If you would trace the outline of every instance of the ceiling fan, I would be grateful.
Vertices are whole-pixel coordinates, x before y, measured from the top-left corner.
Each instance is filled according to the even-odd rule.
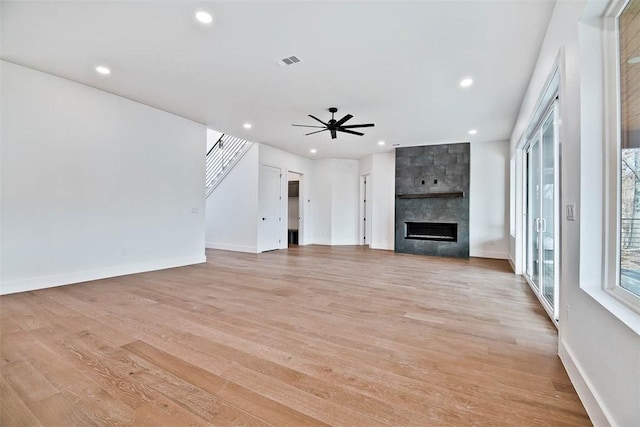
[[[348,114],[339,120],[335,120],[334,115],[339,109],[332,107],[327,110],[332,113],[332,118],[326,123],[312,115],[308,116],[321,123],[324,126],[310,125],[304,125],[292,124],[292,126],[317,128],[321,128],[323,129],[305,134],[308,135],[326,131],[330,131],[332,140],[337,138],[337,132],[342,132],[361,136],[365,135],[363,133],[351,130],[351,129],[356,128],[373,127],[374,123],[364,124],[343,125],[354,116]]]

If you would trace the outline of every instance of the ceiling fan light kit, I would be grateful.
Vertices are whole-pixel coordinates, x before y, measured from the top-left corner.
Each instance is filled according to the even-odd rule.
[[[353,117],[350,113],[339,120],[335,120],[334,115],[339,110],[335,107],[332,107],[327,110],[333,115],[327,123],[312,115],[308,116],[322,124],[324,126],[312,125],[304,125],[292,124],[292,126],[303,127],[320,128],[320,130],[315,131],[305,134],[306,136],[326,131],[329,131],[332,139],[337,139],[337,132],[341,132],[362,136],[365,134],[350,129],[356,128],[373,127],[374,123],[363,124],[345,125],[345,123]]]

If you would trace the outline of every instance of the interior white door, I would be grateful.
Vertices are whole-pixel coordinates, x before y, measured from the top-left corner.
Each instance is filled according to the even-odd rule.
[[[261,164],[260,170],[259,185],[259,197],[260,229],[259,238],[261,251],[265,251],[279,249],[281,246],[282,215],[281,214],[281,169]]]

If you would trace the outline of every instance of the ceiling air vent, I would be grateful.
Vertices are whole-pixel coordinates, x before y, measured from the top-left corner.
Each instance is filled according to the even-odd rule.
[[[288,65],[292,65],[301,62],[301,60],[297,57],[295,55],[291,55],[293,56],[286,57],[277,61],[279,65],[283,65],[281,66]]]

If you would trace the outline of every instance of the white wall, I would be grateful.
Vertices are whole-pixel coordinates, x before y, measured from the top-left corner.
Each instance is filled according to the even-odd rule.
[[[333,159],[315,160],[315,177],[313,184],[314,199],[312,201],[314,224],[314,242],[318,244],[333,245],[359,245],[358,229],[359,225],[359,182],[360,170],[359,161],[355,160]]]
[[[592,85],[589,76],[602,72],[601,63],[595,65],[586,60],[591,55],[602,51],[599,42],[585,44],[585,38],[595,30],[580,21],[585,11],[585,1],[557,2],[511,140],[511,153],[515,153],[516,146],[533,115],[536,102],[559,54],[562,67],[560,89],[561,193],[561,208],[570,203],[577,203],[577,221],[567,221],[563,218],[561,224],[561,280],[559,332],[559,354],[584,404],[595,425],[635,426],[640,424],[640,336],[629,327],[593,296],[587,293],[580,285],[595,284],[596,290],[602,287],[601,274],[580,275],[580,268],[601,265],[601,260],[594,261],[588,255],[594,250],[599,251],[602,235],[595,236],[595,245],[580,240],[582,216],[586,219],[583,232],[598,233],[598,228],[591,228],[590,219],[603,213],[598,205],[602,205],[602,132],[597,117],[593,118],[589,111],[601,104],[602,91]],[[594,151],[597,153],[593,162],[585,162]],[[521,231],[516,237],[518,241],[525,238]],[[589,6],[595,3],[605,6],[606,2],[588,2]],[[596,92],[596,97],[589,96],[592,92]],[[516,253],[510,253],[513,260]]]
[[[367,157],[360,162],[361,166],[360,174],[369,173],[369,198],[368,202],[371,207],[370,217],[368,218],[371,228],[369,239],[370,248],[377,249],[394,250],[395,228],[395,150],[384,153],[378,153]]]
[[[318,160],[314,161],[315,171],[314,179],[312,185],[314,197],[311,201],[313,225],[314,244],[332,245],[332,175],[333,171],[331,158],[326,160]]]
[[[260,164],[279,168],[282,172],[281,214],[284,218],[288,211],[287,181],[290,171],[300,174],[300,194],[301,202],[299,244],[352,245],[358,244],[359,161],[355,160],[332,159],[326,160],[312,160],[277,149],[264,144],[255,144],[251,149],[207,199],[207,247],[258,253],[258,173]],[[282,220],[281,239],[282,249],[287,247],[287,222]]]
[[[470,147],[470,217],[469,221],[470,233],[470,256],[504,259],[508,258],[509,248],[509,224],[507,200],[509,199],[508,189],[509,169],[509,141],[497,141],[495,142],[471,142]]]
[[[206,200],[206,247],[210,248],[258,253],[258,196],[259,144],[254,144]]]
[[[204,126],[153,108],[67,80],[2,61],[0,67],[2,92],[1,169],[1,293],[10,293],[144,271],[204,262],[204,204],[203,183],[206,130]]]
[[[358,233],[359,221],[359,161],[355,160],[331,159],[332,169],[332,218],[331,222],[332,228],[332,236],[331,241],[333,245],[355,245],[359,244],[359,237]]]

